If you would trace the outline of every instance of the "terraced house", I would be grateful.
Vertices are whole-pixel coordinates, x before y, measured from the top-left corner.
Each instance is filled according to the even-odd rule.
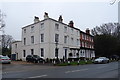
[[[34,19],[34,23],[26,26],[22,28],[22,34],[21,47],[21,51],[16,52],[19,54],[21,54],[21,59],[24,60],[25,60],[26,56],[31,54],[34,55],[38,55],[43,58],[45,59],[47,58],[51,59],[58,58],[63,59],[63,58],[67,59],[69,58],[74,59],[82,57],[87,57],[81,55],[80,46],[81,48],[80,41],[80,29],[76,28],[73,21],[71,21],[67,24],[63,23],[63,20],[61,15],[58,19],[59,20],[57,20],[50,18],[49,19],[48,13],[45,12],[44,16],[44,20],[39,20],[39,17],[35,17]],[[18,43],[16,42],[15,42],[11,45],[13,46],[12,53],[14,55],[16,55],[14,48],[14,46]],[[93,52],[89,54],[91,58],[92,57],[96,57],[93,55],[93,56],[90,54],[96,54]]]
[[[81,31],[80,32],[80,52],[81,58],[94,58],[95,57],[94,46],[93,36],[91,35],[90,34],[90,30],[87,28],[85,32]]]

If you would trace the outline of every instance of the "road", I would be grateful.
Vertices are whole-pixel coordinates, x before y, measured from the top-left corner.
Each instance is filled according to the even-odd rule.
[[[2,74],[3,78],[20,78],[27,79],[42,78],[118,78],[118,62],[110,62],[112,63],[104,64],[90,64],[86,65],[70,66],[61,66],[63,67],[55,66],[42,66],[41,68],[41,65],[30,65],[26,66],[26,67],[19,66],[18,69],[18,70],[9,71],[11,70],[7,69],[9,70],[4,70],[3,68],[3,72]],[[21,70],[20,71],[20,67],[23,69]],[[4,66],[3,67],[4,69]]]

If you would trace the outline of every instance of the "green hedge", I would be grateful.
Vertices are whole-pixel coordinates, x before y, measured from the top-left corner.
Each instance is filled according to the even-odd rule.
[[[88,62],[84,61],[80,61],[78,64],[78,62],[74,62],[66,63],[54,64],[57,66],[62,66],[75,65],[83,65],[88,64],[92,64],[92,61],[90,60],[86,61]]]

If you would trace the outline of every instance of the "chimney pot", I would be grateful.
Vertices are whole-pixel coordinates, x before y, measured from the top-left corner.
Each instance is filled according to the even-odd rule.
[[[69,24],[70,27],[74,27],[74,25],[73,21],[70,21]]]
[[[88,34],[90,34],[90,31],[88,27],[86,30],[87,35]]]
[[[49,18],[48,13],[45,12],[44,15],[44,19],[45,19]]]
[[[39,17],[36,17],[35,15],[34,19],[34,23],[39,22]]]
[[[62,16],[63,15],[60,15],[58,21],[61,22],[63,21]]]

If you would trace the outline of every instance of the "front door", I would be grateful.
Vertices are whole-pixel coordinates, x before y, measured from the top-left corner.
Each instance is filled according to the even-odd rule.
[[[67,59],[67,49],[65,49],[65,59]]]

